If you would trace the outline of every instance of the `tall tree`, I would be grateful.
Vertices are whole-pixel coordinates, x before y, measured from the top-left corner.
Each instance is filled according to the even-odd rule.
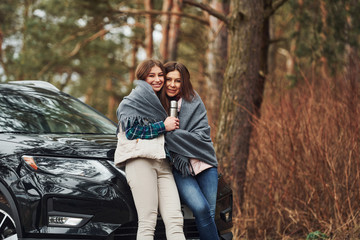
[[[265,81],[261,73],[264,67],[267,67],[262,59],[268,47],[268,35],[264,33],[264,29],[268,32],[268,28],[263,28],[267,18],[287,0],[269,1],[265,5],[264,0],[230,0],[231,7],[229,18],[205,4],[200,4],[190,0],[184,0],[184,3],[190,4],[201,8],[210,14],[220,19],[226,23],[229,35],[229,57],[225,74],[221,99],[218,129],[215,142],[215,147],[218,159],[231,174],[238,185],[234,185],[239,193],[239,206],[243,204],[245,182],[246,178],[247,165],[252,127],[252,118],[258,115],[261,106],[264,86]]]
[[[209,42],[207,54],[207,66],[206,70],[207,74],[206,76],[207,94],[206,102],[208,109],[209,113],[209,121],[212,127],[216,128],[219,115],[220,103],[224,73],[226,68],[228,53],[228,34],[225,23],[219,19],[209,14],[209,29],[208,36]],[[213,9],[226,16],[229,12],[230,0],[211,0],[210,5]]]
[[[153,23],[152,16],[149,12],[149,14],[146,14],[145,21],[145,42],[146,54],[148,58],[151,58],[153,54]],[[153,7],[152,0],[144,0],[144,2],[145,10],[148,12],[152,11]]]
[[[255,104],[255,100],[262,97],[262,92],[258,89],[262,80],[259,74],[261,67],[261,49],[263,29],[263,20],[264,9],[263,0],[254,0],[242,1],[232,0],[232,9],[228,23],[229,39],[231,46],[227,68],[226,70],[221,101],[219,125],[216,140],[216,149],[217,155],[220,161],[229,162],[235,180],[239,185],[239,206],[242,206],[244,195],[244,187],[246,176],[250,139],[252,127],[251,122],[252,117],[260,106]]]
[[[0,2],[0,62],[0,74],[2,71],[3,75],[0,79],[0,83],[4,79],[9,78],[7,62],[11,61],[12,63],[13,59],[10,52],[14,51],[15,47],[10,44],[6,44],[6,39],[12,35],[14,35],[14,31],[19,28],[19,11],[16,11],[21,3],[14,1],[9,0],[5,0]]]
[[[168,61],[169,55],[169,38],[170,22],[171,16],[170,12],[172,8],[173,2],[173,0],[164,0],[163,3],[162,11],[165,12],[167,12],[167,14],[163,14],[161,19],[162,25],[162,39],[160,45],[160,54],[164,62]]]
[[[169,39],[168,50],[169,56],[169,60],[175,61],[177,58],[178,45],[180,29],[181,16],[179,14],[182,10],[182,1],[173,1],[172,7],[171,10],[172,14],[170,20]]]
[[[138,45],[139,45],[138,41],[134,40],[132,41],[131,56],[131,62],[130,66],[131,66],[129,70],[130,70],[129,75],[130,82],[133,82],[135,79],[135,74],[137,63],[137,59],[136,55],[138,51]]]

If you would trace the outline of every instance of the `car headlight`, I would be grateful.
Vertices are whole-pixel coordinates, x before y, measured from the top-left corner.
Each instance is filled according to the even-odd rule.
[[[77,177],[86,178],[96,181],[103,181],[108,179],[114,176],[112,172],[104,165],[100,161],[94,160],[83,159],[75,158],[69,158],[47,157],[30,156],[24,155],[26,156],[22,156],[23,161],[33,170],[47,173],[55,175],[69,175]]]

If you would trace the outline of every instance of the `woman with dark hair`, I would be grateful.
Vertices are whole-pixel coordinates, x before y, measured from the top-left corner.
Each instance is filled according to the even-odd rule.
[[[200,97],[194,90],[190,81],[190,75],[188,69],[182,64],[178,62],[169,62],[164,65],[166,74],[164,88],[161,93],[160,99],[165,109],[169,110],[169,102],[173,100],[177,101],[178,109],[178,116],[180,123],[180,128],[167,133],[165,139],[166,148],[169,152],[171,161],[173,166],[173,173],[179,193],[181,199],[193,212],[201,240],[215,240],[219,239],[217,228],[215,222],[215,214],[218,180],[218,175],[217,168],[218,164],[210,135],[210,128],[205,107]]]
[[[118,132],[118,145],[115,154],[115,164],[118,166],[125,163],[126,178],[133,194],[134,201],[138,216],[138,223],[137,240],[153,240],[155,228],[157,222],[158,208],[165,225],[167,239],[172,240],[185,240],[183,229],[183,219],[179,197],[169,162],[166,158],[164,146],[164,134],[178,128],[179,124],[177,118],[173,117],[168,117],[157,96],[164,84],[164,68],[160,61],[149,59],[139,64],[136,70],[136,86],[128,96],[124,97],[117,110],[117,116],[119,121]]]

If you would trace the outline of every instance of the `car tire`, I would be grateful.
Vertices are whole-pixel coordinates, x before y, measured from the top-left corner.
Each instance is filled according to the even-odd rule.
[[[16,231],[16,225],[14,220],[12,216],[12,212],[10,208],[6,205],[2,203],[0,203],[0,239],[9,240],[17,240],[18,238]]]

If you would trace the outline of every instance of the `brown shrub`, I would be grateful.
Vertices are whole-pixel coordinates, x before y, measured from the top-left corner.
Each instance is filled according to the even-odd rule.
[[[266,95],[262,108],[261,118],[255,120],[248,164],[245,201],[243,207],[243,211],[234,216],[234,231],[235,239],[296,239],[301,236],[304,240],[307,234],[319,230],[335,239],[344,239],[343,232],[359,229],[360,197],[360,159],[359,155],[360,135],[359,126],[360,106],[359,81],[342,77],[334,79],[324,79],[313,84],[305,81],[303,85],[292,89],[274,89],[268,85]],[[236,194],[236,184],[233,187]],[[239,210],[239,205],[234,207]]]

